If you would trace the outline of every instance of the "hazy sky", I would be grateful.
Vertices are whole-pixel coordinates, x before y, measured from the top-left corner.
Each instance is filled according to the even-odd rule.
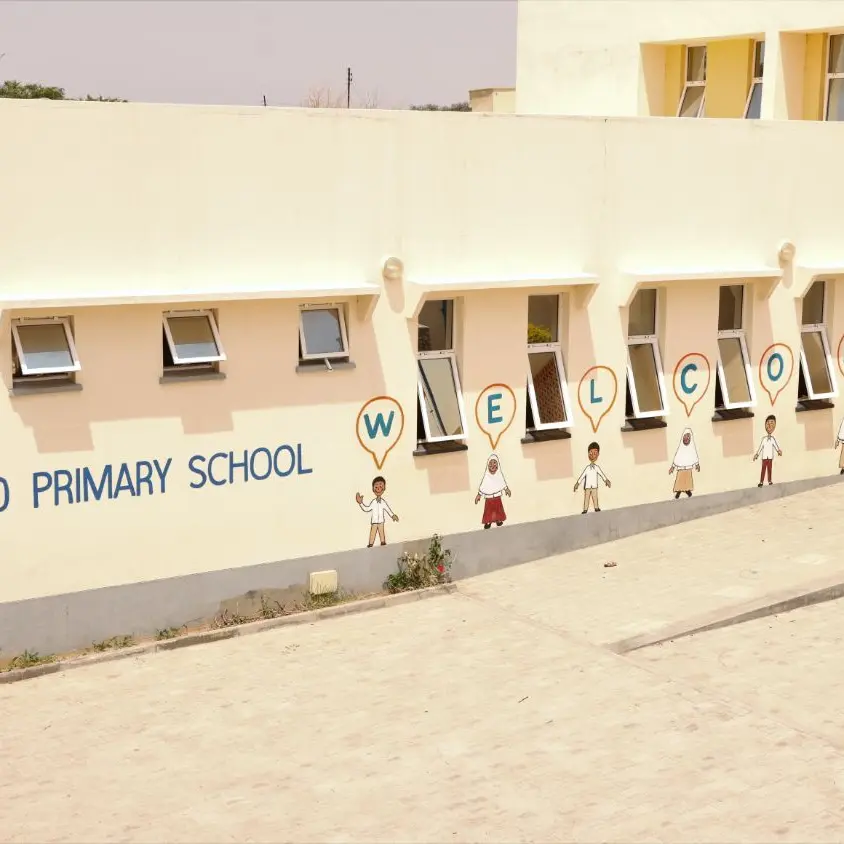
[[[29,0],[0,0],[0,78],[62,86],[70,96],[98,95],[122,97],[132,101],[219,104],[260,104],[264,94],[270,105],[299,105],[310,88],[330,86],[335,93],[345,92],[346,66],[353,67],[353,97],[376,91],[381,107],[401,107],[412,103],[465,101],[469,88],[515,85],[516,0],[236,0]]]

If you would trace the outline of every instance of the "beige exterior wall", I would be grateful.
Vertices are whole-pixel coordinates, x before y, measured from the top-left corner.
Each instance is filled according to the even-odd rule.
[[[515,112],[516,97],[514,88],[491,88],[487,89],[477,89],[469,92],[471,112],[486,112],[511,114]]]
[[[593,438],[601,442],[600,464],[614,485],[599,492],[607,510],[670,497],[669,469],[684,426],[693,427],[701,464],[695,491],[705,493],[756,485],[759,465],[751,462],[772,402],[758,381],[760,359],[773,342],[788,345],[795,357],[794,374],[774,406],[783,456],[774,463],[774,481],[836,474],[839,408],[795,414],[800,342],[798,300],[814,274],[831,278],[827,324],[836,378],[841,379],[839,345],[844,329],[844,267],[839,158],[844,128],[797,122],[758,127],[741,121],[669,121],[443,114],[26,102],[0,101],[0,157],[15,164],[0,171],[0,338],[0,373],[12,388],[10,321],[23,315],[71,316],[81,367],[78,392],[4,396],[0,404],[4,456],[0,470],[11,495],[3,513],[4,563],[0,602],[355,548],[366,544],[370,521],[354,502],[378,473],[387,477],[387,499],[401,521],[387,524],[388,541],[481,528],[481,506],[473,503],[491,448],[475,417],[476,402],[489,384],[507,384],[516,396],[515,417],[496,447],[512,496],[503,502],[510,522],[522,522],[581,512],[582,496],[572,492]],[[456,298],[455,345],[467,420],[467,451],[415,457],[417,402],[415,301],[425,290],[431,298]],[[564,295],[561,341],[573,422],[570,439],[524,444],[527,310],[530,293]],[[627,304],[638,281],[660,289],[659,343],[667,389],[667,428],[624,433]],[[755,418],[713,423],[719,278],[746,279],[751,300],[746,326],[757,399]],[[205,306],[216,309],[225,353],[224,380],[162,384],[161,311]],[[352,369],[297,372],[298,305],[332,300],[346,307]],[[135,479],[138,461],[171,460],[165,489],[71,504],[63,492],[55,505],[55,472],[91,468],[92,476],[125,463]],[[297,458],[291,475],[192,488],[191,458],[282,447],[282,472]],[[404,408],[405,430],[380,470],[357,440],[356,423],[363,404],[378,396],[390,396]],[[705,355],[712,369],[707,390],[689,417],[672,389],[676,365],[688,354]],[[595,433],[580,404],[591,408],[588,372],[594,365],[612,369],[620,388],[613,404],[605,369],[591,391],[608,410]],[[796,244],[796,263],[766,298],[778,273],[777,250],[785,238]],[[389,254],[404,261],[405,280],[382,281],[381,264]],[[40,485],[52,484],[33,507],[33,475]],[[370,318],[367,284],[380,295]],[[227,475],[225,456],[215,463],[218,480]]]
[[[765,91],[762,118],[820,119],[824,95],[817,102],[818,92],[823,90],[823,33],[844,31],[844,2],[840,0],[717,0],[696,3],[684,0],[519,0],[517,67],[518,113],[610,116],[675,115],[679,93],[676,89],[679,53],[670,47],[688,43],[710,45],[710,80],[718,87],[715,111],[707,116],[735,116],[736,103],[747,96],[747,69],[743,62],[741,45],[757,37],[766,41]]]

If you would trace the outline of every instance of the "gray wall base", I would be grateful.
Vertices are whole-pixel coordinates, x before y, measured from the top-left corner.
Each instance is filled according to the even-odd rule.
[[[238,605],[243,613],[262,592],[276,597],[303,593],[310,572],[336,569],[342,589],[362,593],[378,591],[403,551],[422,552],[428,548],[428,537],[419,540],[210,572],[0,604],[0,657],[9,658],[26,650],[47,654],[79,649],[115,635],[152,636],[157,630],[212,619],[222,608]],[[517,524],[445,536],[442,544],[456,555],[452,575],[460,579],[696,519],[838,483],[842,475],[786,483],[645,504],[613,510]]]

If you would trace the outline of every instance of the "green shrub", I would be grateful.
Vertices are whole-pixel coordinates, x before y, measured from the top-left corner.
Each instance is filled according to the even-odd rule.
[[[451,550],[443,550],[440,535],[433,535],[427,553],[423,554],[411,554],[405,551],[398,560],[397,572],[389,575],[383,587],[389,592],[396,593],[430,587],[449,582],[453,557]]]

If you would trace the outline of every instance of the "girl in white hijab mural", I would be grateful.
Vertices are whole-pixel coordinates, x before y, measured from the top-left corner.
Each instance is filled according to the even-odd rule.
[[[844,475],[844,420],[842,420],[840,427],[839,427],[834,448],[841,446],[839,464],[840,474]]]
[[[684,491],[691,498],[694,487],[693,470],[700,471],[699,458],[695,444],[693,433],[690,428],[684,428],[669,474],[676,472],[675,482],[673,488],[677,500]]]
[[[479,503],[482,497],[485,499],[482,521],[484,529],[490,529],[493,522],[498,526],[502,526],[506,518],[502,500],[502,493],[510,497],[511,493],[508,487],[501,468],[500,460],[497,454],[493,453],[489,457],[487,461],[484,475],[479,487],[475,500],[475,504]]]

